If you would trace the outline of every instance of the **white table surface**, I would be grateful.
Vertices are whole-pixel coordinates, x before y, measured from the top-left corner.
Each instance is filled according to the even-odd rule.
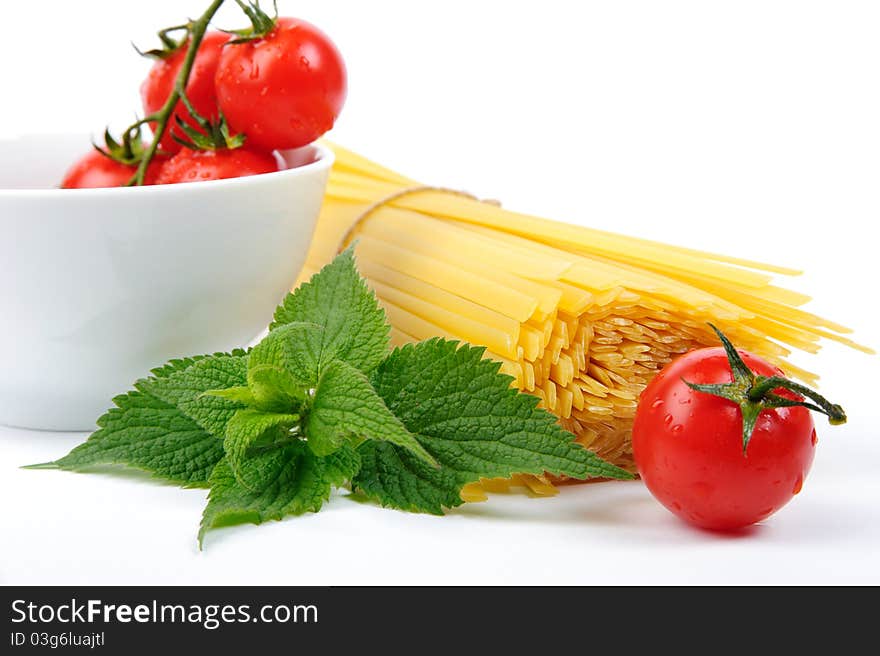
[[[806,276],[782,283],[815,296],[810,309],[857,328],[858,340],[880,347],[876,254],[880,203],[880,87],[874,83],[880,51],[876,30],[880,7],[872,2],[615,3],[548,0],[538,7],[529,3],[448,1],[435,11],[393,0],[370,2],[280,2],[281,10],[307,17],[335,37],[349,64],[352,89],[333,138],[421,179],[504,200],[506,206],[586,225],[805,268]],[[822,374],[822,392],[848,409],[850,424],[832,430],[818,417],[820,440],[816,461],[802,493],[776,516],[739,536],[719,536],[688,528],[657,504],[639,482],[571,486],[551,500],[494,494],[488,503],[467,505],[443,518],[405,514],[336,498],[319,515],[214,532],[200,554],[194,539],[206,491],[176,489],[135,475],[117,476],[19,470],[19,465],[55,459],[84,436],[0,428],[0,584],[126,584],[781,583],[880,583],[880,404],[875,390],[880,360],[832,345],[817,356],[799,356],[796,362]],[[27,32],[6,34],[0,44],[0,58],[29,53],[25,64],[0,68],[0,88],[29,90],[0,106],[0,136],[37,131],[73,131],[125,123],[137,105],[136,89],[147,65],[131,53],[128,39],[148,44],[154,30],[199,12],[204,0],[156,0],[145,17],[137,3],[45,1],[44,8],[56,18],[41,25],[41,49],[35,50]],[[7,7],[9,24],[26,21],[27,2]],[[89,29],[108,37],[84,39]]]
[[[722,536],[689,528],[656,503],[640,482],[566,486],[556,498],[531,499],[521,495],[492,495],[489,502],[466,505],[441,518],[387,510],[335,497],[321,513],[269,524],[221,529],[208,535],[205,552],[197,551],[195,536],[206,491],[184,490],[152,482],[142,475],[118,476],[18,470],[15,464],[46,461],[77,443],[79,436],[0,429],[0,498],[4,499],[3,538],[0,547],[0,584],[289,584],[293,585],[394,584],[641,584],[880,583],[880,484],[876,473],[880,444],[871,430],[877,415],[854,419],[844,435],[822,431],[817,461],[801,495],[769,521],[734,536]]]

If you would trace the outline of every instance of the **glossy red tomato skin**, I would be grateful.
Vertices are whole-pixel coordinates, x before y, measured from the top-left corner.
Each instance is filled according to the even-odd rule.
[[[61,184],[61,188],[67,189],[82,188],[98,188],[117,187],[126,185],[136,172],[136,167],[123,164],[109,158],[97,151],[93,150],[81,158],[67,171]],[[162,160],[153,160],[147,170],[144,185],[154,185]]]
[[[220,150],[196,151],[189,149],[183,149],[164,163],[159,172],[156,184],[171,184],[206,181],[242,177],[273,172],[279,170],[278,162],[273,154],[244,148],[231,150],[225,149]]]
[[[654,496],[668,509],[687,522],[703,528],[722,531],[739,529],[764,520],[788,502],[800,491],[814,458],[816,439],[815,427],[809,411],[802,407],[780,408],[761,412],[745,455],[743,451],[741,410],[734,402],[688,388],[682,380],[706,384],[731,382],[733,378],[726,354],[719,347],[695,350],[678,358],[658,374],[641,395],[633,429],[633,453],[640,476]],[[783,374],[779,369],[759,357],[740,351],[745,362],[755,373],[766,376]],[[778,394],[795,399],[800,398],[784,390],[775,390]]]
[[[214,79],[223,47],[231,37],[225,33],[214,31],[206,33],[197,53],[186,89],[187,96],[198,113],[214,121],[218,115]],[[165,103],[174,87],[176,79],[186,55],[187,47],[186,43],[165,58],[156,60],[141,86],[140,91],[145,116],[157,112]],[[167,153],[177,153],[182,146],[172,138],[172,134],[184,137],[174,117],[179,116],[193,127],[197,127],[182,102],[178,101],[164,134],[160,142],[160,148]]]
[[[347,73],[341,54],[329,38],[316,27],[302,20],[281,17],[271,32],[263,37],[246,43],[230,45],[223,49],[215,80],[219,105],[234,133],[245,133],[248,145],[268,150],[297,148],[309,144],[331,129],[344,104],[347,92]]]

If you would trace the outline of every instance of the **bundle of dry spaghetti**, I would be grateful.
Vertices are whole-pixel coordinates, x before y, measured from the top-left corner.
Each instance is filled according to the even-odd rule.
[[[584,445],[617,464],[631,469],[630,431],[639,393],[661,367],[678,355],[699,346],[718,344],[707,322],[714,323],[740,347],[766,357],[808,383],[817,377],[785,361],[792,347],[815,353],[822,337],[868,351],[843,336],[849,329],[797,308],[809,297],[771,284],[771,274],[797,274],[790,269],[682,248],[519,214],[454,191],[426,187],[335,145],[336,161],[331,174],[323,209],[302,278],[307,279],[349,243],[355,240],[358,266],[387,312],[395,345],[440,336],[487,346],[487,356],[498,360],[519,388],[537,396]],[[554,491],[546,481],[524,477],[519,480],[540,494]],[[487,482],[483,488],[492,489],[499,484]]]

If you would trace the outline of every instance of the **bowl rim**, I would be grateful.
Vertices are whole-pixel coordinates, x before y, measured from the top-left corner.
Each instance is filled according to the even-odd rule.
[[[65,198],[69,200],[74,198],[87,199],[98,197],[117,198],[121,196],[177,194],[200,190],[205,191],[241,186],[263,184],[282,179],[302,177],[329,169],[335,161],[335,154],[329,146],[320,142],[314,142],[301,148],[313,148],[316,152],[315,159],[306,164],[269,173],[216,180],[188,182],[165,185],[148,185],[133,187],[114,187],[71,189],[63,189],[59,187],[43,188],[0,188],[0,198],[30,198],[49,197],[54,199]],[[0,147],[4,143],[24,138],[46,136],[50,135],[27,134],[9,139],[0,139]]]

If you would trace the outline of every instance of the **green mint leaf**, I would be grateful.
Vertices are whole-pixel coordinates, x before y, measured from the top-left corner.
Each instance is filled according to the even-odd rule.
[[[248,387],[244,386],[237,386],[224,389],[210,390],[204,392],[204,395],[217,397],[231,401],[241,406],[255,406],[256,402],[254,395]]]
[[[304,388],[296,383],[295,379],[283,368],[275,365],[258,365],[248,368],[248,384],[254,400],[253,405],[262,410],[270,412],[281,412],[300,407],[306,396],[306,392]]]
[[[229,354],[202,355],[172,360],[151,372],[151,377],[137,381],[134,390],[113,399],[114,407],[97,420],[98,429],[83,443],[59,460],[38,467],[52,467],[74,471],[87,471],[103,465],[123,465],[149,472],[158,478],[187,487],[204,487],[215,466],[224,456],[222,440],[177,406],[175,401],[180,397],[171,395],[169,390],[180,390],[182,378],[194,367],[210,368],[213,361],[221,362],[220,370],[227,370],[230,361],[238,361],[246,355],[245,351],[237,350]],[[235,379],[242,381],[240,362]],[[221,382],[230,382],[228,377]]]
[[[286,516],[318,511],[329,497],[333,487],[340,487],[352,478],[360,466],[360,458],[353,448],[345,446],[328,457],[318,457],[311,452],[303,441],[298,440],[285,447],[268,451],[246,460],[243,464],[245,478],[254,484],[252,490],[240,484],[226,459],[218,463],[211,476],[209,500],[203,514],[199,536],[200,545],[209,529],[245,523],[259,524],[271,520],[279,520]]]
[[[205,393],[207,392],[247,385],[247,355],[236,355],[220,354],[198,359],[185,369],[173,371],[160,378],[153,378],[138,382],[135,388],[176,407],[213,435],[221,439],[224,437],[226,424],[242,405],[239,401]]]
[[[293,414],[285,414],[267,413],[251,408],[239,410],[234,414],[226,426],[226,433],[224,443],[224,447],[230,468],[242,484],[250,488],[257,484],[245,479],[242,465],[245,459],[248,449],[259,441],[278,441],[289,435],[289,430],[298,423],[300,416]]]
[[[274,323],[269,328],[273,331],[291,322],[310,322],[320,325],[322,329],[318,361],[326,363],[334,359],[342,359],[363,372],[370,372],[383,360],[389,347],[389,328],[383,311],[379,306],[375,296],[360,276],[356,268],[353,251],[350,247],[337,257],[310,280],[288,295],[276,311]]]
[[[179,358],[173,359],[162,365],[151,370],[150,373],[152,378],[165,378],[173,374],[184,370],[201,360],[212,357],[212,355],[200,355],[183,358]],[[221,354],[213,354],[216,355],[223,355]]]
[[[425,512],[437,515],[443,515],[443,508],[453,508],[463,503],[460,494],[462,486],[456,473],[447,467],[437,468],[426,464],[406,451],[389,443],[370,440],[364,443],[357,448],[363,464],[353,482],[359,491],[384,506],[415,512]]]
[[[578,479],[592,477],[631,478],[630,474],[603,460],[574,442],[574,436],[560,427],[551,413],[536,407],[538,399],[510,388],[510,378],[498,373],[499,363],[482,359],[484,350],[439,338],[395,350],[372,375],[374,388],[393,412],[442,466],[442,470],[454,474],[458,487],[481,478],[506,477],[518,473],[566,475]],[[418,509],[423,500],[405,492],[413,487],[412,477],[425,473],[394,465],[388,454],[380,453],[368,459],[365,446],[365,463],[354,482],[356,487],[382,504],[410,510]],[[449,505],[450,487],[444,487],[421,508],[433,513],[437,504]]]
[[[316,455],[328,455],[340,447],[348,437],[361,438],[389,442],[410,451],[423,461],[436,466],[436,461],[388,408],[373,388],[365,374],[347,363],[337,360],[326,366],[319,381],[308,413],[305,429],[309,447]]]
[[[224,457],[223,442],[209,433],[174,406],[146,393],[135,390],[112,400],[117,405],[98,420],[99,429],[91,435],[87,441],[73,449],[68,455],[52,463],[57,468],[74,471],[86,471],[101,465],[124,465],[149,472],[161,479],[187,487],[205,487],[213,468]]]
[[[225,356],[243,356],[248,354],[250,350],[240,349],[235,349],[228,353],[222,353],[206,354],[173,359],[161,366],[153,369],[149,372],[153,378],[164,378],[169,376],[174,373],[185,370],[198,361],[214,357]]]
[[[273,387],[276,391],[309,388],[314,387],[320,374],[322,362],[322,328],[316,324],[305,322],[293,322],[275,329],[254,347],[248,358],[248,371],[255,371],[263,367],[275,367],[276,380],[256,379],[251,374],[251,390],[255,391],[255,385],[261,383]]]
[[[482,477],[505,477],[517,473],[564,475],[579,479],[591,477],[631,478],[628,473],[606,462],[574,441],[574,435],[560,427],[554,414],[537,407],[537,398],[510,388],[510,377],[498,373],[500,363],[482,358],[485,349],[441,339],[433,339],[414,345],[409,345],[395,351],[383,363],[373,378],[375,389],[394,413],[444,465],[454,468],[467,483]]]

